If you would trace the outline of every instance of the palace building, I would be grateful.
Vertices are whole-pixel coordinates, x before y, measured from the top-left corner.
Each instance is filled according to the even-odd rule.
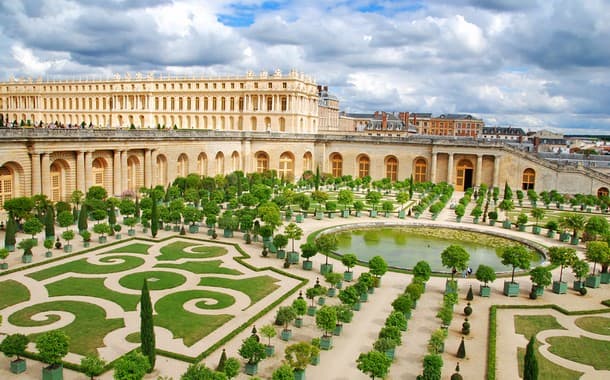
[[[500,142],[459,136],[481,126],[476,118],[446,117],[456,132],[446,136],[425,136],[388,130],[393,120],[380,115],[379,128],[387,127],[388,133],[380,135],[356,133],[358,118],[345,131],[340,124],[338,99],[306,75],[292,71],[285,76],[278,70],[271,74],[248,72],[245,76],[217,78],[188,78],[143,76],[139,74],[104,80],[45,81],[21,79],[0,83],[0,113],[5,123],[13,127],[0,129],[0,206],[6,199],[42,193],[54,201],[67,200],[75,189],[85,191],[92,185],[103,186],[111,194],[119,196],[127,191],[135,192],[143,186],[167,185],[177,177],[193,173],[210,176],[236,171],[259,172],[271,169],[287,180],[293,180],[319,166],[321,171],[335,176],[350,175],[354,177],[370,176],[374,179],[402,180],[411,176],[417,181],[448,182],[459,191],[482,184],[502,187],[506,182],[515,189],[557,190],[563,193],[597,194],[610,188],[610,176],[587,167],[563,165],[545,160]],[[433,121],[415,113],[411,126]]]

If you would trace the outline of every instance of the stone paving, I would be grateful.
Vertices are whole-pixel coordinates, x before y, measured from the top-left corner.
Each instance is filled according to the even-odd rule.
[[[450,377],[458,360],[465,379],[485,379],[489,317],[487,312],[492,304],[513,305],[535,305],[556,304],[569,310],[602,309],[601,301],[609,298],[606,284],[599,289],[593,289],[584,297],[570,290],[564,295],[557,295],[548,290],[538,300],[529,300],[528,293],[531,284],[528,276],[520,277],[521,292],[518,297],[506,297],[502,295],[503,277],[492,283],[492,295],[488,298],[475,296],[472,305],[474,312],[470,317],[471,333],[465,338],[467,356],[464,360],[455,357],[461,336],[462,310],[466,303],[464,299],[469,286],[477,293],[479,283],[472,277],[459,279],[460,297],[449,332],[444,355],[443,379]],[[309,366],[306,372],[309,379],[348,380],[369,378],[356,368],[355,360],[360,353],[370,350],[386,317],[391,311],[391,303],[410,281],[412,276],[398,273],[387,273],[383,278],[383,284],[356,315],[351,323],[345,325],[342,335],[334,338],[334,349],[321,352],[321,363],[317,366]],[[434,317],[441,304],[445,278],[433,277],[427,284],[427,289],[415,309],[407,332],[403,333],[403,344],[398,348],[388,379],[413,379],[421,373],[423,356],[427,353],[427,342],[433,330],[439,327],[439,321]],[[526,347],[525,337],[514,333],[513,315],[554,315],[568,330],[560,334],[556,330],[541,332],[538,337],[542,342],[548,335],[581,334],[580,330],[572,324],[574,319],[548,309],[532,309],[526,310],[498,309],[498,342],[496,378],[502,380],[518,379],[517,347]],[[450,227],[459,226],[533,241],[543,245],[560,244],[556,239],[480,224],[472,224],[467,216],[462,223],[456,223],[453,211],[446,208],[435,222],[423,215],[421,219],[373,218],[364,217],[344,219],[340,218],[317,220],[307,218],[300,226],[306,235],[314,231],[339,224],[389,221],[408,225],[425,223],[431,225]],[[303,329],[293,328],[293,339],[286,343],[275,337],[276,355],[260,362],[259,373],[262,378],[270,378],[272,371],[280,364],[284,347],[290,344],[320,336],[321,332],[315,328],[314,318],[306,316]],[[234,238],[218,240],[238,243],[252,258],[246,261],[256,267],[275,267],[281,270],[283,261],[271,256],[266,258],[260,256],[261,243],[244,244],[239,233]],[[158,356],[156,368],[146,379],[155,379],[159,376],[169,376],[177,380],[186,369],[187,363]],[[546,357],[559,364],[585,373],[583,379],[608,378],[608,371],[596,371],[591,367],[565,360],[549,353],[544,343],[540,351]],[[105,341],[107,347],[100,352],[110,359],[135,345],[125,342],[126,331],[109,334]],[[28,372],[15,376],[8,371],[8,359],[0,355],[0,379],[40,379],[40,363],[28,359]],[[158,342],[175,352],[186,352],[181,340],[173,339],[166,329],[156,328]],[[288,272],[309,279],[312,284],[319,275],[319,266],[325,259],[319,254],[313,258],[314,271],[303,271],[300,265],[293,265]],[[231,330],[228,326],[207,336],[191,349],[189,354],[209,346]],[[224,345],[228,355],[238,357],[237,350],[250,331],[246,329]],[[265,306],[263,302],[238,314],[233,323],[237,326]],[[277,297],[295,284],[290,279],[281,276],[283,285],[269,299]],[[46,293],[36,282],[27,282],[36,300]],[[215,367],[221,354],[220,348],[203,361],[209,366]],[[276,308],[256,322],[257,327],[273,322]],[[13,329],[7,324],[6,318],[10,313],[6,309],[1,311],[4,318],[0,333],[11,333]],[[64,369],[64,379],[85,379],[83,374]],[[41,267],[0,277],[0,281],[15,278],[40,269]],[[19,266],[19,254],[12,254],[8,261],[11,269]],[[132,331],[137,324],[136,313],[132,316],[125,316]],[[45,260],[42,247],[35,249],[35,261]],[[343,265],[336,260],[329,259],[336,271],[343,271]],[[574,278],[568,268],[564,273],[564,280],[571,282]],[[356,266],[354,278],[368,269]],[[171,232],[160,231],[159,239],[176,234]],[[109,371],[98,378],[104,380],[113,379]],[[107,281],[107,286],[117,289],[114,281]],[[81,249],[80,242],[74,241],[75,251]],[[289,297],[283,304],[288,306],[295,297]],[[558,269],[552,272],[555,280],[558,276]],[[250,378],[242,373],[236,379]],[[339,300],[327,298],[331,304]],[[577,251],[582,256],[583,245]],[[193,304],[187,304],[186,308],[193,309]],[[239,270],[244,272],[245,267],[239,265]],[[207,238],[203,233],[199,233],[200,238]],[[304,243],[304,238],[294,246]],[[245,300],[239,299],[240,307]]]

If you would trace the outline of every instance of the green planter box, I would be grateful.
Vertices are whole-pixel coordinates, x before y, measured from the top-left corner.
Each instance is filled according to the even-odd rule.
[[[395,348],[393,348],[385,351],[385,353],[386,357],[392,361],[394,360],[395,352]]]
[[[297,214],[296,217],[296,222],[298,223],[302,223],[304,219],[304,218],[303,214]]]
[[[494,220],[490,219],[488,223],[489,223],[490,226],[494,226],[496,222],[496,220]]]
[[[277,252],[277,258],[280,259],[284,259],[286,256],[286,252],[283,250],[281,250]]]
[[[288,329],[282,329],[280,335],[281,340],[287,341],[291,339],[292,337],[292,330]]]
[[[18,374],[26,371],[27,367],[27,363],[24,359],[20,359],[18,360],[14,360],[10,362],[10,369],[11,373]]]
[[[349,271],[351,272],[344,272],[344,281],[349,282],[351,282],[353,279],[353,272]]]
[[[292,218],[292,213],[286,213],[285,217],[285,221],[286,221],[290,222]]]
[[[8,263],[0,263],[0,270],[4,270],[8,269]]]
[[[539,226],[533,226],[532,229],[533,234],[538,235],[542,234],[541,233],[541,227]]]
[[[315,306],[308,306],[307,311],[307,315],[310,316],[315,316],[317,309],[317,307]]]
[[[34,255],[22,255],[22,263],[31,263],[32,261],[32,256]]]
[[[362,303],[358,302],[352,305],[352,309],[355,311],[360,311],[361,309],[361,304]]]
[[[223,229],[223,236],[226,238],[232,238],[233,236],[233,231],[230,229]]]
[[[610,283],[610,273],[606,272],[605,273],[601,273],[601,277],[600,280],[601,284],[606,284]]]
[[[333,265],[331,264],[321,264],[320,268],[320,272],[323,276],[324,275],[328,273],[331,273],[333,270]]]
[[[565,232],[560,234],[560,241],[563,242],[569,242],[571,238],[571,235],[569,233],[565,233]]]
[[[518,230],[521,232],[525,232],[526,229],[526,225],[522,224],[521,224],[518,226]]]
[[[599,275],[595,275],[593,276],[588,276],[585,283],[587,287],[592,288],[599,288],[601,283],[601,276]]]
[[[572,237],[570,240],[570,244],[573,245],[578,245],[580,241],[580,238],[578,237]]]
[[[490,297],[491,293],[491,288],[488,286],[480,285],[480,289],[479,294],[481,297]]]
[[[288,260],[290,264],[298,264],[299,262],[299,256],[298,252],[289,252],[288,255]],[[279,255],[279,250],[278,253]]]
[[[398,218],[403,219],[405,218],[406,214],[404,210],[400,210],[402,211],[399,211],[398,216]]]
[[[573,284],[573,288],[575,291],[579,291],[582,288],[586,287],[586,285],[585,281],[574,281]]]
[[[294,380],[306,380],[305,374],[305,370],[298,369],[297,371],[296,368],[293,372]]]
[[[343,285],[342,287],[342,281],[339,281],[339,282],[335,284],[336,289],[342,289]]]
[[[63,366],[60,365],[56,367],[44,367],[42,370],[42,380],[63,380]]]
[[[322,220],[323,218],[324,213],[319,211],[315,213],[315,219],[318,220]]]
[[[473,224],[478,224],[479,222],[479,217],[473,217]]]
[[[321,306],[323,306],[325,303],[325,297],[320,296],[318,299],[317,304]]]
[[[513,224],[509,221],[511,220],[504,220],[502,226],[505,229],[511,229],[512,225]]]
[[[180,232],[180,226],[173,226],[172,229],[173,232]]]
[[[375,218],[377,217],[378,213],[376,210],[371,210],[370,213],[370,217]]]
[[[302,264],[302,268],[305,270],[312,270],[313,266],[313,262],[311,261],[303,261]]]
[[[368,293],[363,293],[361,294],[360,295],[360,299],[359,297],[360,302],[367,302],[368,300]]]
[[[567,292],[567,282],[565,282],[553,281],[552,288],[553,292],[557,294],[566,294]]]
[[[519,283],[507,281],[504,282],[504,287],[503,291],[504,295],[511,297],[515,297],[519,295],[520,291]]]
[[[274,355],[275,351],[275,347],[273,346],[265,346],[265,349],[266,357],[270,357]]]
[[[320,349],[325,350],[330,350],[332,347],[332,336],[325,336],[323,335],[320,339]]]
[[[301,317],[297,317],[295,320],[295,324],[294,322],[295,327],[300,328],[303,326],[303,319]]]
[[[198,233],[199,231],[199,226],[195,225],[189,225],[189,233]]]
[[[463,217],[461,216],[456,216],[456,221],[457,223],[461,223]]]
[[[171,225],[164,225],[164,231],[171,231],[172,229]]]
[[[310,361],[310,364],[316,366],[320,363],[320,357],[321,356],[317,355],[313,357],[312,357]]]
[[[541,297],[544,293],[544,287],[540,286],[536,286],[535,288],[535,292],[538,297]]]
[[[348,218],[349,216],[349,210],[342,210],[341,215],[344,218]]]
[[[120,233],[116,233],[115,236],[116,240],[121,240],[122,236]]]
[[[375,288],[374,287],[370,287],[367,289],[367,293],[370,294],[374,294],[375,290]]]
[[[554,238],[556,233],[554,230],[549,230],[548,229],[547,234],[546,236],[550,238]]]
[[[451,280],[447,279],[446,281],[445,288],[445,294],[454,293],[456,293],[458,289],[457,282],[457,280]]]
[[[73,248],[71,244],[67,244],[63,246],[65,247],[63,248],[65,253],[71,253]]]
[[[256,375],[258,371],[258,363],[252,363],[254,364],[248,363],[246,363],[245,368],[245,373],[251,376]]]
[[[45,253],[45,257],[49,258],[52,257],[52,252],[50,251],[46,251]]]
[[[336,294],[336,288],[330,287],[329,289],[328,287],[327,296],[330,297],[334,297]]]
[[[362,212],[360,211],[356,211],[356,217],[361,217],[362,216]]]
[[[343,325],[336,325],[334,329],[333,330],[333,335],[336,336],[340,336],[342,332],[343,328]]]
[[[99,236],[98,240],[100,244],[103,244],[107,242],[107,236]]]

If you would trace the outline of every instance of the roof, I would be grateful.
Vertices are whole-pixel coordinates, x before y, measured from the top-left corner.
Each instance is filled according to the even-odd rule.
[[[525,133],[522,128],[504,127],[483,127],[482,132],[480,132],[484,135],[508,135],[525,136]]]

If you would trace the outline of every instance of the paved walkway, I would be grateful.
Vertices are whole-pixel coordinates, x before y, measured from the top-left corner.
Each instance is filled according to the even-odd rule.
[[[351,323],[345,325],[343,335],[334,338],[334,350],[322,352],[320,366],[307,368],[308,379],[342,380],[347,379],[369,379],[356,368],[355,360],[360,353],[370,350],[385,319],[391,311],[391,303],[411,280],[411,276],[388,272],[383,279],[383,284],[356,315]],[[600,302],[608,297],[605,289],[591,290],[585,297],[574,294],[558,295],[546,291],[543,297],[533,300],[528,299],[529,277],[520,277],[521,295],[511,298],[502,295],[503,278],[492,283],[492,296],[488,298],[475,297],[472,306],[474,311],[470,318],[471,334],[466,337],[467,357],[459,361],[463,378],[484,379],[487,347],[488,311],[492,304],[515,304],[540,305],[554,303],[570,310],[583,310],[601,308]],[[432,332],[440,325],[435,315],[441,304],[445,278],[432,278],[409,323],[409,329],[403,336],[403,345],[398,348],[388,379],[413,379],[422,371],[422,360],[427,351],[427,342]],[[345,223],[389,222],[410,225],[422,223],[439,226],[470,228],[533,241],[545,245],[561,243],[545,237],[481,224],[471,224],[471,217],[464,217],[462,224],[455,223],[454,211],[446,208],[436,221],[432,221],[425,213],[419,220],[390,218],[341,218],[317,220],[307,219],[300,226],[305,232],[304,236],[319,229]],[[498,356],[497,379],[513,380],[517,378],[516,346],[526,347],[525,339],[514,333],[514,324],[511,320],[511,310],[500,310],[498,314]],[[461,338],[462,310],[466,303],[464,299],[469,286],[477,292],[479,284],[473,277],[459,280],[460,298],[449,333],[444,354],[443,378],[449,378],[458,360],[455,355]],[[293,328],[293,338],[288,344],[275,337],[276,355],[260,363],[260,376],[269,379],[271,373],[282,361],[281,353],[286,345],[320,336],[312,317],[306,317],[304,328]],[[131,346],[122,339],[137,326],[136,312],[133,316],[126,316],[126,330],[113,332],[105,341],[108,346],[102,350],[102,354],[111,358]],[[239,243],[252,257],[248,262],[257,267],[272,266],[281,269],[283,261],[272,257],[263,258],[260,254],[261,243],[244,244],[239,233],[235,238],[218,240]],[[158,356],[157,370],[145,379],[156,379],[159,375],[172,377],[177,380],[186,368],[188,364]],[[8,373],[8,361],[3,355],[0,359],[0,379],[40,379],[40,364],[28,359],[28,372],[19,376]],[[294,265],[288,271],[306,278],[313,284],[319,275],[319,266],[324,260],[323,255],[315,255],[313,271],[305,271]],[[554,361],[586,373],[585,378],[604,378],[608,375],[599,371],[583,370],[584,366],[562,361],[545,351],[543,346],[542,354]],[[158,329],[158,336],[168,350],[187,353],[180,341],[172,339],[164,329]],[[228,355],[237,357],[237,351],[242,342],[250,333],[249,328],[224,345]],[[200,352],[228,331],[228,327],[209,335],[192,348]],[[235,320],[236,326],[264,307],[262,303],[239,314]],[[47,290],[35,281],[30,281],[33,297],[39,302]],[[209,366],[215,368],[222,350],[218,350],[203,361]],[[257,327],[273,322],[277,307],[256,323]],[[65,370],[64,378],[68,380],[85,378],[82,374]],[[11,269],[19,266],[19,255],[12,254],[8,261]],[[44,248],[38,247],[35,251],[35,261],[43,261]],[[109,275],[105,285],[117,290],[117,282]],[[277,296],[293,284],[289,281],[282,279],[282,289],[277,291]],[[0,331],[10,333],[6,323],[9,309],[4,309],[5,322]],[[4,277],[0,280],[11,278],[41,269],[37,268]],[[527,314],[549,314],[551,310],[527,310]],[[342,263],[331,259],[336,272],[344,269]],[[564,271],[564,279],[571,282],[573,277],[569,269]],[[175,233],[160,230],[159,239]],[[105,380],[113,379],[110,372],[99,378]],[[73,241],[75,250],[81,249],[81,242]],[[355,277],[367,268],[356,267]],[[236,379],[247,379],[246,374],[240,374]],[[191,273],[181,271],[190,281]],[[283,304],[290,304],[295,297],[291,297]],[[554,270],[553,277],[558,278],[558,270]],[[336,303],[337,299],[329,299],[328,303]],[[305,241],[294,242],[297,247]],[[560,320],[567,327],[573,325]],[[239,266],[240,271],[245,272],[246,268]],[[207,238],[202,231],[198,236]],[[582,246],[578,253],[582,256]]]

